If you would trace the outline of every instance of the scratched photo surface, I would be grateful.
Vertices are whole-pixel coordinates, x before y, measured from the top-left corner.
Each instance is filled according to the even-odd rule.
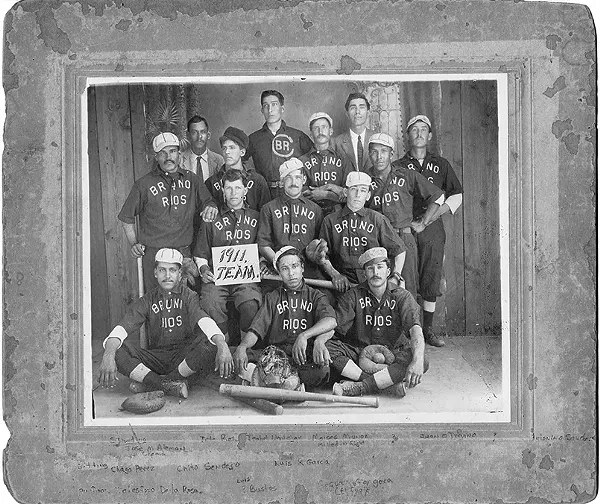
[[[592,7],[573,2],[485,2],[473,0],[228,0],[119,0],[25,0],[10,6],[4,19],[3,72],[6,118],[3,130],[3,415],[8,439],[3,452],[3,480],[11,499],[22,503],[371,504],[386,502],[527,503],[590,502],[597,494],[597,45]],[[350,91],[360,90],[370,97],[368,128],[393,135],[397,158],[406,150],[406,123],[414,114],[425,113],[432,121],[431,150],[449,160],[461,183],[465,198],[455,214],[442,216],[446,233],[444,276],[433,323],[447,345],[426,348],[430,366],[421,383],[402,398],[380,393],[378,406],[309,401],[264,404],[220,394],[218,380],[192,381],[187,399],[145,404],[139,414],[120,410],[129,393],[129,377],[121,376],[113,389],[97,386],[103,341],[138,296],[137,268],[117,216],[134,182],[153,167],[152,132],[168,127],[185,146],[187,115],[201,112],[210,124],[209,150],[221,154],[219,138],[230,125],[252,134],[263,125],[259,93],[266,87],[279,89],[286,98],[284,121],[307,135],[310,115],[323,110],[332,118],[334,136],[349,131],[343,102]]]
[[[83,238],[89,237],[89,290],[96,309],[88,311],[85,321],[91,324],[91,355],[85,355],[86,377],[91,380],[90,424],[147,423],[359,423],[508,421],[510,417],[509,385],[510,335],[508,280],[508,238],[499,231],[508,228],[507,139],[507,81],[500,74],[433,75],[357,75],[350,78],[308,75],[281,76],[268,78],[212,76],[210,80],[192,76],[182,81],[136,78],[130,82],[89,80],[83,134],[87,132],[87,156],[81,152],[88,176],[83,176],[83,191],[89,198],[89,227],[84,226]],[[216,393],[215,375],[206,380],[191,378],[190,396],[184,401],[168,397],[165,407],[144,417],[118,408],[130,393],[129,377],[121,375],[114,388],[97,387],[97,370],[102,358],[102,342],[139,294],[137,262],[129,254],[129,244],[118,217],[134,181],[156,167],[151,141],[160,132],[172,132],[181,140],[180,152],[190,152],[191,135],[186,123],[194,115],[203,117],[208,125],[207,149],[220,154],[220,138],[231,125],[250,135],[264,127],[260,93],[268,88],[279,91],[284,97],[283,121],[313,138],[308,123],[313,114],[324,111],[332,120],[330,162],[339,164],[322,172],[328,177],[339,177],[345,147],[342,140],[349,135],[350,117],[344,106],[350,93],[362,93],[369,102],[366,118],[367,134],[386,133],[394,139],[392,162],[402,159],[410,148],[406,131],[410,118],[422,113],[432,122],[428,153],[447,158],[464,190],[463,204],[453,213],[442,216],[446,239],[441,296],[437,302],[435,329],[449,338],[445,348],[426,347],[429,368],[421,383],[401,401],[390,393],[380,394],[378,408],[350,407],[339,404],[311,402],[283,404],[283,414],[272,419]],[[295,133],[283,131],[268,142],[270,160],[274,151],[283,160],[296,157],[309,162]],[[256,271],[244,263],[243,268],[215,268],[215,282],[232,283]],[[185,205],[178,195],[170,196],[161,182],[150,188],[152,196],[162,201],[165,208]],[[301,235],[307,230],[292,228],[286,215],[275,213],[274,233]],[[362,245],[360,237],[340,231],[339,251]],[[442,166],[437,157],[424,163],[423,175],[432,183]],[[371,202],[383,208],[396,202],[398,193],[391,192],[384,197],[374,196]],[[233,352],[240,339],[236,321],[229,323],[230,346]],[[283,321],[283,328],[296,329],[307,322],[292,318]],[[366,321],[374,327],[391,323],[384,317]],[[319,171],[313,177],[315,184],[329,183],[342,184],[339,180],[318,180]],[[126,340],[139,346],[137,331]],[[331,385],[320,387],[319,392],[331,394]],[[167,318],[162,324],[166,329],[176,324]],[[233,250],[225,250],[218,255],[232,257]],[[231,318],[239,316],[230,304]],[[253,157],[245,165],[254,168]],[[266,180],[271,175],[261,167]]]

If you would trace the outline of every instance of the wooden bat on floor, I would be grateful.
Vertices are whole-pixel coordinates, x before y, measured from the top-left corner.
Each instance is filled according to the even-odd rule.
[[[297,391],[264,387],[244,386],[229,384],[221,384],[219,391],[222,394],[233,396],[237,398],[241,397],[252,398],[259,398],[283,401],[287,400],[294,401],[311,401],[326,402],[343,403],[363,405],[378,408],[379,404],[378,397],[353,397]]]
[[[272,415],[283,415],[283,406],[272,402],[268,400],[260,398],[241,397],[231,396],[231,398],[264,413]],[[220,390],[219,386],[208,379],[204,379],[200,384],[219,392]],[[220,386],[226,385],[224,383]]]
[[[138,257],[137,260],[138,282],[138,294],[140,298],[144,296],[144,289],[143,266],[142,257]],[[148,344],[145,321],[141,326],[139,330],[140,340],[140,346],[143,350],[148,348]]]

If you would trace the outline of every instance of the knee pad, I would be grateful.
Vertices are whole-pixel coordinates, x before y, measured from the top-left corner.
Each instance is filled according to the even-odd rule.
[[[237,308],[240,314],[240,330],[246,332],[249,328],[259,308],[258,302],[255,300],[251,300],[243,303]]]

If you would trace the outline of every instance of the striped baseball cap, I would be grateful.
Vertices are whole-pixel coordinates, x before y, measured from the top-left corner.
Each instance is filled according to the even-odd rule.
[[[156,253],[155,260],[157,262],[161,262],[182,265],[183,261],[183,256],[178,250],[170,248],[162,248]]]

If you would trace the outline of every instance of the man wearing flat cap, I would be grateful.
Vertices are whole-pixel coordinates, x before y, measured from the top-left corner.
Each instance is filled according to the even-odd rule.
[[[293,246],[303,255],[308,244],[318,236],[323,216],[321,208],[314,202],[306,198],[302,194],[303,187],[306,182],[303,165],[299,159],[293,157],[280,165],[279,170],[280,178],[284,193],[267,204],[260,209],[260,218],[258,236],[259,251],[263,259],[261,273],[268,273],[275,256],[275,252],[284,246]],[[317,265],[307,265],[307,277],[313,277],[318,271]]]
[[[374,133],[369,140],[369,156],[373,165],[368,172],[372,179],[372,196],[368,204],[369,208],[376,210],[386,216],[400,236],[407,248],[406,258],[402,272],[402,277],[405,282],[405,287],[417,300],[418,265],[417,248],[416,241],[412,233],[413,213],[413,197],[418,196],[428,204],[427,209],[422,217],[422,223],[429,223],[432,217],[444,200],[443,192],[424,177],[414,170],[409,170],[399,166],[392,168],[391,160],[394,150],[395,143],[392,137],[384,133]]]
[[[286,124],[282,117],[285,109],[284,96],[277,90],[269,89],[262,92],[260,98],[261,112],[265,120],[262,128],[250,134],[248,151],[245,159],[252,158],[255,168],[265,179],[269,185],[272,199],[282,195],[282,189],[280,184],[279,167],[283,162],[294,157],[298,158],[310,150],[312,143],[309,137],[303,132]]]
[[[153,140],[152,144],[155,155],[156,165],[152,171],[136,180],[118,216],[123,225],[126,235],[131,247],[131,256],[143,258],[144,282],[146,293],[157,285],[154,275],[154,257],[158,250],[165,247],[177,249],[184,255],[185,267],[191,266],[192,270],[196,270],[191,257],[191,249],[194,233],[194,217],[198,212],[205,221],[212,221],[217,214],[217,207],[206,187],[197,175],[179,166],[179,139],[173,133],[165,132],[157,135]],[[138,231],[135,225],[137,216],[139,220]]]
[[[111,387],[118,378],[117,372],[130,378],[130,390],[134,393],[161,389],[165,394],[183,398],[188,398],[188,387],[187,378],[196,373],[205,376],[216,370],[224,378],[233,372],[233,359],[222,332],[215,323],[200,307],[198,295],[182,282],[183,255],[177,249],[163,248],[154,255],[155,265],[153,269],[158,285],[129,306],[125,315],[104,341],[104,353],[98,376],[99,385]],[[148,329],[148,349],[129,343],[128,336],[132,331],[138,330],[145,323]]]
[[[266,294],[263,304],[256,315],[248,331],[234,353],[235,369],[240,376],[245,374],[249,361],[248,352],[261,340],[261,346],[274,345],[283,350],[293,361],[298,368],[298,373],[301,381],[309,390],[327,383],[329,379],[329,354],[325,346],[325,341],[333,336],[333,331],[336,326],[335,312],[324,293],[307,285],[304,280],[304,259],[300,251],[292,246],[284,246],[274,255],[273,264],[276,271],[281,275],[282,283],[277,289]],[[251,351],[250,360],[255,361],[257,356]]]
[[[427,215],[428,201],[419,195],[415,197],[413,205],[413,214],[415,221],[411,226],[416,234],[419,262],[419,292],[423,302],[423,326],[426,342],[435,346],[444,346],[444,340],[433,331],[433,321],[436,305],[436,298],[441,296],[440,286],[442,275],[446,234],[441,216],[446,213],[455,214],[462,202],[462,187],[450,163],[445,158],[428,153],[428,146],[432,138],[432,123],[426,115],[416,115],[407,122],[407,132],[410,148],[404,157],[394,162],[393,166],[399,166],[418,172],[443,191],[446,200],[431,217]]]
[[[303,163],[307,180],[303,195],[307,198],[317,203],[323,210],[324,215],[331,213],[336,205],[345,202],[343,187],[348,173],[353,170],[352,166],[345,157],[338,156],[330,142],[333,131],[333,120],[326,112],[316,112],[309,119],[309,128],[315,146],[307,153],[298,159]]]
[[[404,397],[408,388],[418,385],[428,368],[428,362],[425,356],[425,345],[420,322],[420,309],[412,295],[403,288],[390,287],[389,281],[391,270],[386,248],[375,247],[367,250],[359,257],[359,264],[365,272],[366,281],[350,289],[339,298],[336,310],[337,325],[334,338],[327,341],[325,345],[329,352],[332,369],[347,380],[334,384],[333,391],[335,395],[355,396],[376,393],[380,390],[389,388],[399,396]],[[375,357],[374,349],[386,359],[369,361]]]
[[[212,196],[218,203],[220,208],[224,208],[223,185],[222,180],[226,170],[231,169],[242,170],[246,172],[247,184],[248,191],[245,197],[245,204],[248,208],[258,211],[271,199],[269,188],[263,176],[258,173],[252,166],[243,163],[243,158],[248,148],[248,136],[241,129],[231,126],[229,126],[220,138],[221,149],[224,160],[224,164],[219,171],[210,177],[206,182],[206,184]]]
[[[353,171],[347,176],[344,191],[347,201],[345,206],[333,212],[324,218],[319,235],[319,241],[326,244],[326,253],[313,258],[322,268],[326,275],[330,278],[336,290],[344,292],[350,288],[352,283],[358,283],[364,280],[364,272],[357,260],[368,249],[379,246],[387,248],[393,260],[394,273],[399,272],[389,281],[397,286],[400,284],[400,275],[405,261],[406,247],[392,226],[388,218],[378,212],[364,207],[371,196],[371,178],[367,173]]]

